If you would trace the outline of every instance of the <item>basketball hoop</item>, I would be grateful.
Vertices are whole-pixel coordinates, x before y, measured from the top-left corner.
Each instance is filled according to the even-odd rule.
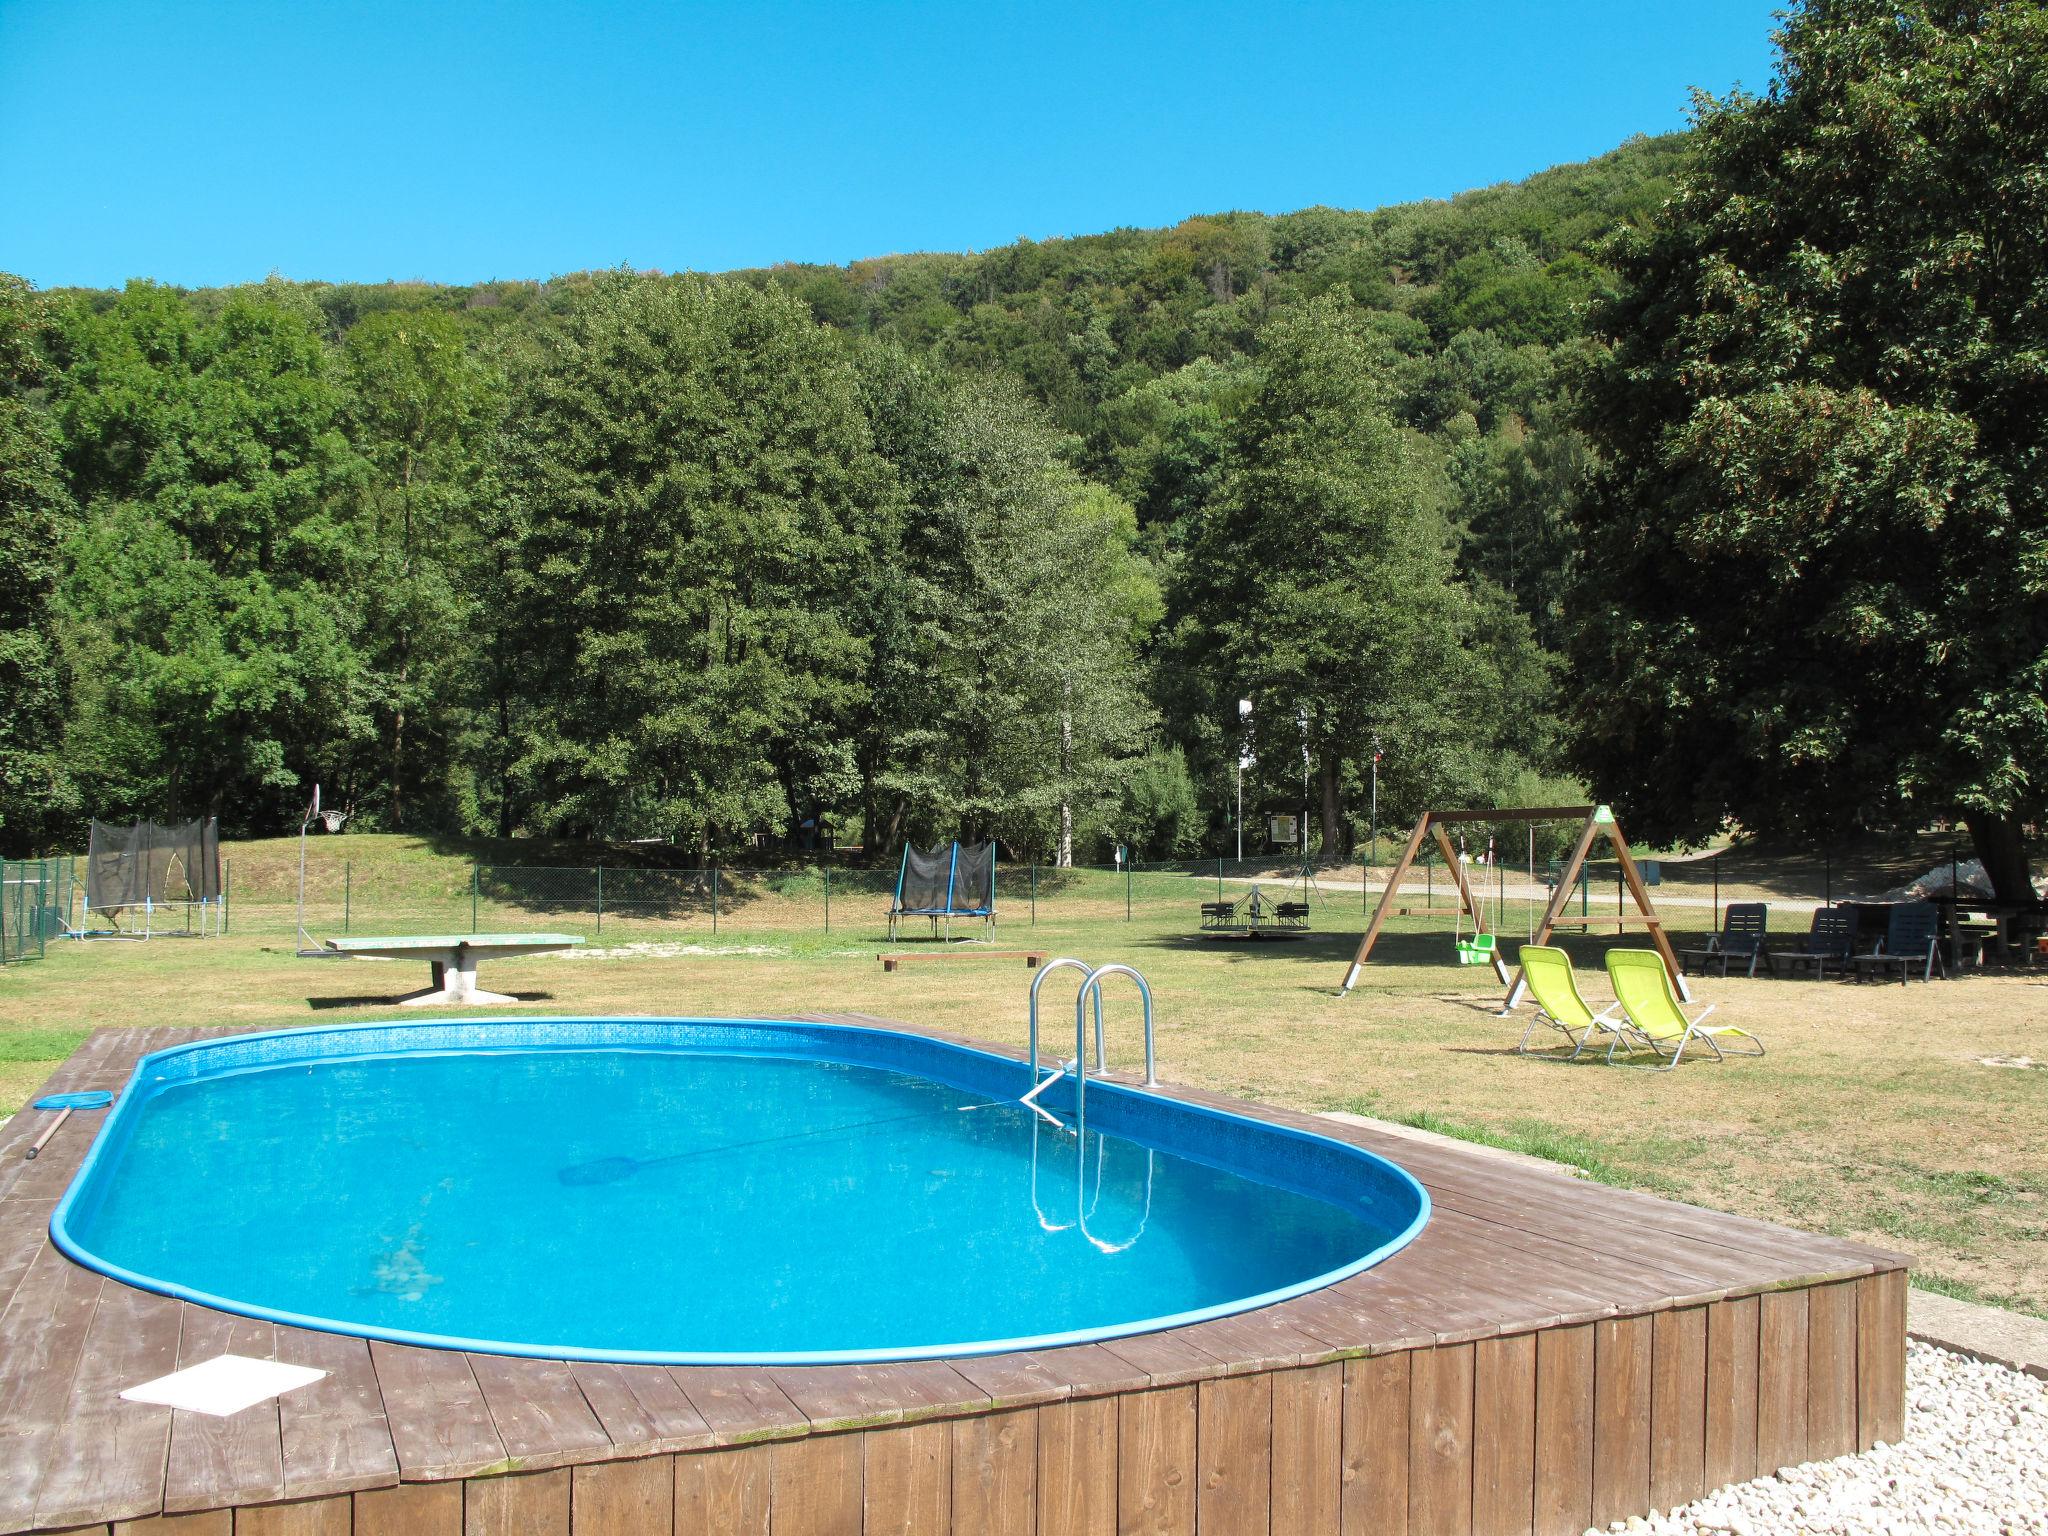
[[[347,812],[331,810],[324,810],[317,813],[319,819],[322,823],[326,832],[331,834],[339,831],[347,818]]]

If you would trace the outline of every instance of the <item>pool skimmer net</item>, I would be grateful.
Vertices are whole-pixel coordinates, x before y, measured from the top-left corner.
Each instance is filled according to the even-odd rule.
[[[120,1392],[124,1400],[172,1407],[224,1418],[323,1378],[325,1370],[275,1361],[224,1354]]]

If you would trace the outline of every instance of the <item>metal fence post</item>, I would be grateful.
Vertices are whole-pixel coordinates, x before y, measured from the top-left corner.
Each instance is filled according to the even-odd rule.
[[[480,865],[473,862],[472,869],[472,935],[478,931],[478,900],[480,881]]]
[[[352,859],[345,859],[344,904],[344,935],[348,934],[350,930],[352,907]]]
[[[712,929],[714,935],[717,931],[719,911],[719,868],[714,858],[711,863]]]
[[[596,869],[596,933],[601,935],[604,908],[603,899],[603,883],[604,867],[600,864]]]
[[[830,865],[827,863],[822,865],[824,900],[824,931],[829,934],[830,930],[830,906],[831,892]]]
[[[1036,911],[1036,870],[1035,856],[1029,861],[1030,889],[1031,925],[1035,927]]]
[[[1127,856],[1125,860],[1126,884],[1126,918],[1128,924],[1132,918],[1132,882],[1135,859]]]
[[[221,925],[223,934],[228,931],[231,909],[232,859],[223,860],[223,880]],[[67,889],[66,915],[68,922],[71,894]],[[75,869],[73,869],[71,883],[75,883]]]

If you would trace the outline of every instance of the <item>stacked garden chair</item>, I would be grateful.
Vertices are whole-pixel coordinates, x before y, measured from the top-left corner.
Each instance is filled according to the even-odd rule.
[[[1854,957],[1853,964],[1857,981],[1870,977],[1884,979],[1895,969],[1903,986],[1908,981],[1913,968],[1921,969],[1923,981],[1930,981],[1937,972],[1947,976],[1939,948],[1939,912],[1932,902],[1914,902],[1892,908],[1885,934],[1874,953]]]
[[[1767,962],[1774,976],[1783,966],[1794,978],[1809,968],[1816,979],[1826,979],[1831,966],[1840,974],[1847,974],[1853,960],[1857,929],[1854,912],[1841,908],[1823,908],[1815,910],[1810,930],[1800,948],[1767,954]]]
[[[1765,950],[1768,910],[1766,903],[1731,903],[1727,908],[1721,931],[1702,949],[1690,949],[1681,952],[1681,960],[1688,972],[1718,965],[1718,974],[1728,976],[1730,963],[1742,963],[1748,976],[1755,977],[1759,963],[1766,963]]]

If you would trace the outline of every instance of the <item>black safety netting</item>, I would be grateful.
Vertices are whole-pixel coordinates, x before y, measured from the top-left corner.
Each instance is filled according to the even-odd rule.
[[[984,913],[994,909],[995,845],[991,842],[970,844],[948,843],[926,851],[907,844],[899,878],[896,909],[911,913]]]
[[[87,907],[100,911],[179,901],[211,901],[220,897],[221,885],[217,819],[206,818],[170,827],[146,821],[127,826],[103,824],[96,820],[91,823],[86,888]]]
[[[993,842],[980,843],[956,845],[957,855],[954,872],[952,910],[978,913],[994,910],[995,846]]]

